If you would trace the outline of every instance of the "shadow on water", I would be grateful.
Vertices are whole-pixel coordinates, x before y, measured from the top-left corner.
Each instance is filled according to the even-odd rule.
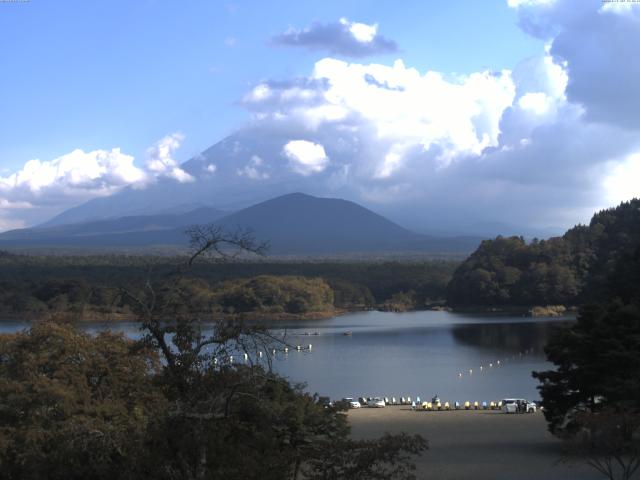
[[[569,320],[555,322],[529,322],[507,323],[476,324],[454,325],[452,329],[452,335],[458,344],[491,350],[501,350],[507,353],[519,353],[530,349],[537,353],[542,353],[545,346],[552,334],[562,326],[570,324]]]

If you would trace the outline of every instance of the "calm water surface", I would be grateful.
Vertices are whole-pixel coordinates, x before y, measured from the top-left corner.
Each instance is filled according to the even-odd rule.
[[[354,313],[325,320],[271,323],[273,329],[286,335],[289,342],[295,345],[314,345],[311,352],[290,351],[288,355],[278,354],[273,363],[274,369],[294,382],[306,382],[308,390],[337,398],[348,396],[420,396],[424,399],[437,394],[445,401],[490,401],[512,396],[533,399],[539,398],[531,371],[550,368],[544,357],[543,348],[550,333],[558,326],[573,319],[536,319],[504,316],[466,315],[447,312],[426,311],[405,313],[373,312]],[[134,323],[105,324],[93,323],[82,326],[86,331],[95,332],[109,328],[124,332],[132,338],[139,337],[138,325]],[[0,322],[0,332],[16,331],[28,326],[20,322]]]

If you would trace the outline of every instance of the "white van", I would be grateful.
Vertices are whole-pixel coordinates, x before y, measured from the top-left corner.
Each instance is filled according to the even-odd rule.
[[[533,402],[523,399],[512,398],[502,399],[502,411],[505,413],[535,413],[537,410],[537,405]],[[520,406],[520,409],[517,407]]]

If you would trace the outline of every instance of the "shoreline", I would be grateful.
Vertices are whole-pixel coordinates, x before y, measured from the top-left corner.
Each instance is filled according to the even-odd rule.
[[[549,312],[548,307],[490,307],[456,308],[440,305],[421,308],[390,310],[381,306],[374,308],[355,308],[351,309],[337,308],[331,311],[319,311],[302,314],[284,313],[250,312],[239,314],[217,313],[198,316],[204,321],[210,322],[217,320],[245,320],[253,322],[263,320],[279,322],[292,321],[322,320],[354,313],[372,311],[390,313],[402,313],[440,311],[463,314],[477,315],[518,316],[525,318],[558,318],[576,313],[576,307],[567,307],[562,311],[554,309]],[[128,314],[115,312],[106,313],[91,311],[86,312],[54,312],[32,313],[17,315],[12,313],[0,314],[0,323],[21,322],[31,322],[58,318],[78,323],[116,323],[138,322],[137,317]],[[535,310],[540,314],[531,314]]]
[[[408,406],[388,406],[384,408],[363,408],[349,410],[347,414],[353,438],[366,439],[377,437],[387,432],[394,434],[403,432],[422,435],[429,442],[429,449],[416,459],[416,477],[443,480],[471,479],[478,480],[530,480],[599,479],[597,472],[584,464],[577,462],[572,463],[562,462],[562,443],[548,432],[546,422],[542,413],[528,414],[505,414],[499,411],[483,410],[464,410],[433,412],[413,411]]]

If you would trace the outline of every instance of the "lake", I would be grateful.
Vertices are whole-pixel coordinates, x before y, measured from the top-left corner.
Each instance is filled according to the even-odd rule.
[[[551,332],[560,325],[573,320],[569,317],[558,319],[537,319],[509,316],[473,315],[446,312],[423,311],[404,313],[378,312],[359,312],[322,320],[271,323],[275,331],[286,333],[288,342],[294,345],[313,345],[311,352],[293,350],[286,355],[278,353],[273,363],[274,370],[296,382],[307,382],[307,390],[334,398],[366,396],[405,396],[430,398],[437,393],[444,401],[490,401],[508,397],[539,398],[531,371],[551,368],[545,360],[543,348]],[[82,325],[85,330],[95,332],[108,328],[124,332],[134,339],[140,334],[136,323],[90,323]],[[23,322],[2,322],[0,326],[0,333],[14,331],[27,327]]]

